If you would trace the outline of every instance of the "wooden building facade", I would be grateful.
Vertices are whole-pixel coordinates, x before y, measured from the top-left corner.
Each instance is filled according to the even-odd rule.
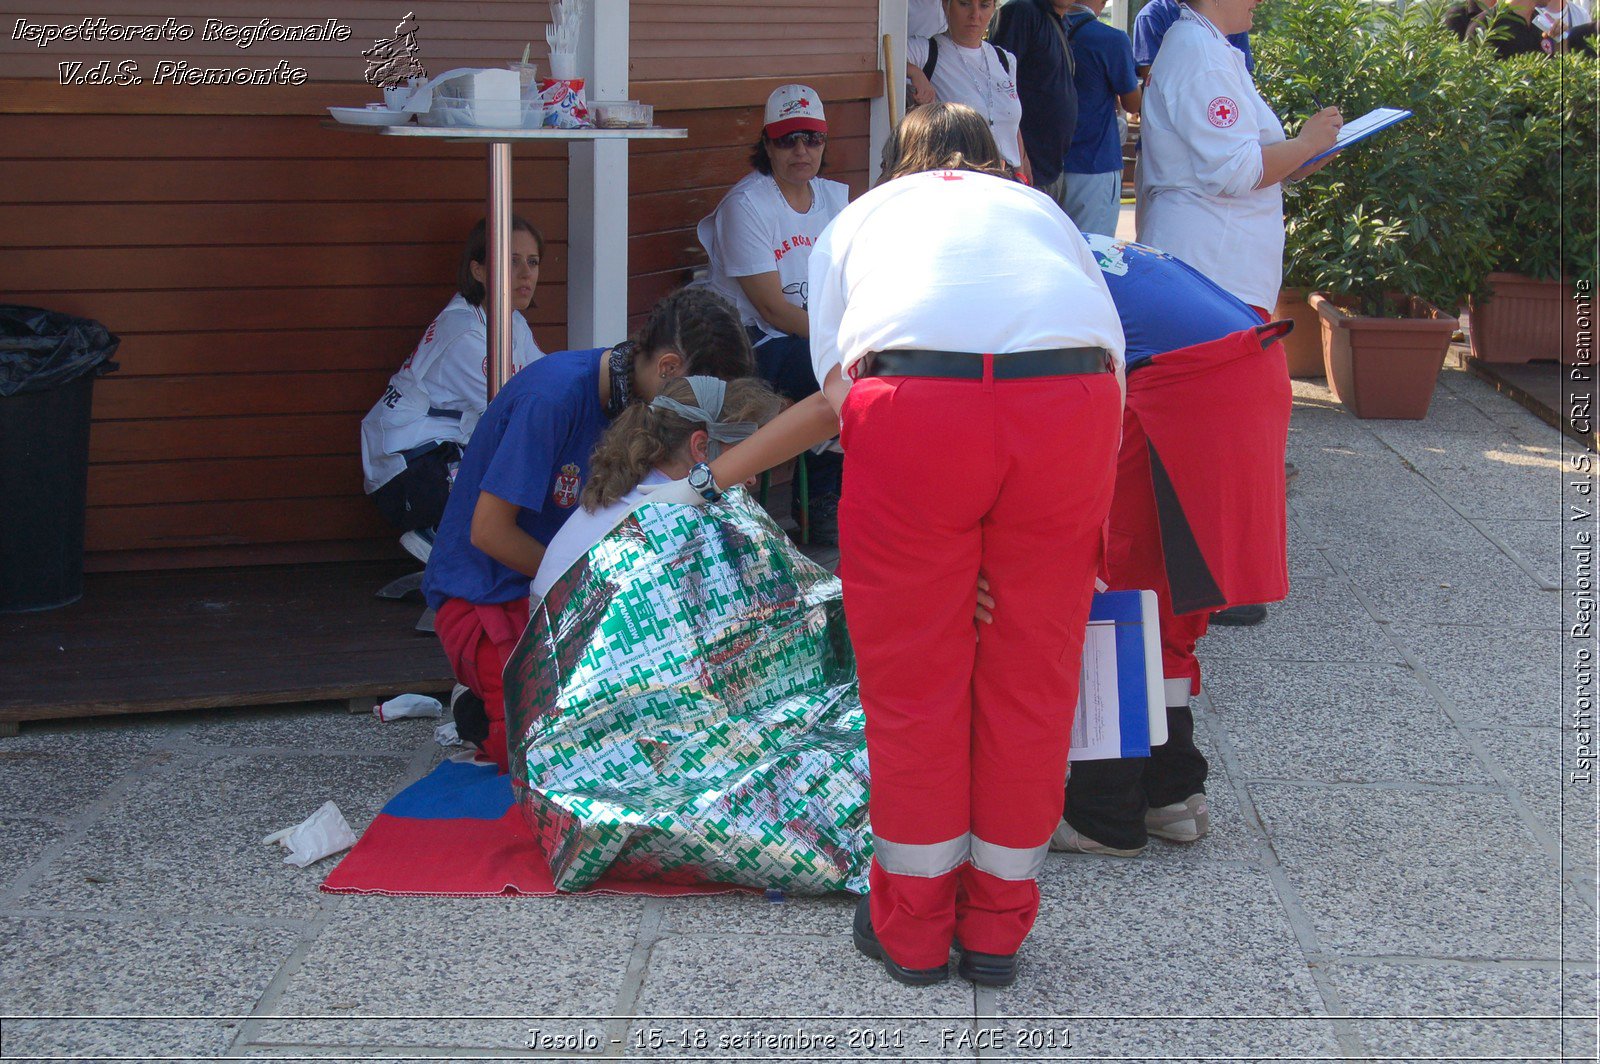
[[[357,424],[450,294],[462,238],[483,212],[486,178],[482,147],[352,135],[322,127],[326,105],[359,105],[376,98],[360,53],[414,11],[421,57],[432,72],[515,59],[529,40],[543,65],[545,3],[502,0],[431,2],[232,0],[113,3],[22,1],[0,17],[0,300],[92,316],[122,337],[118,371],[95,386],[86,565],[97,572],[394,557],[396,539],[361,492]],[[832,129],[825,173],[861,191],[867,184],[872,98],[881,97],[879,0],[818,0],[799,8],[741,0],[632,0],[628,18],[631,96],[656,105],[656,124],[688,128],[687,140],[635,143],[629,150],[627,309],[631,323],[704,261],[693,227],[745,171],[767,93],[782,81],[803,80],[822,93]],[[549,242],[530,324],[545,351],[566,346],[567,152],[559,146],[518,145],[514,165],[515,208],[542,228]],[[130,25],[174,20],[197,28],[186,42],[28,40],[17,25],[74,25],[87,16]],[[154,85],[147,80],[163,58],[204,66],[271,68],[281,60],[308,73],[304,85]],[[299,25],[334,18],[352,30],[347,42],[201,42],[205,21]],[[62,84],[64,64],[137,61],[143,85]]]

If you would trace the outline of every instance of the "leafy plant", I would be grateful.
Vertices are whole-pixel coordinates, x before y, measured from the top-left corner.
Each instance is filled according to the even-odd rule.
[[[1508,196],[1493,220],[1494,268],[1551,281],[1562,276],[1595,278],[1595,213],[1596,106],[1600,99],[1600,66],[1591,58],[1571,54],[1554,56],[1520,55],[1499,63],[1496,72],[1501,101],[1500,113],[1514,146],[1516,163],[1508,177]]]
[[[1258,85],[1280,116],[1308,116],[1320,101],[1340,107],[1348,119],[1380,106],[1411,109],[1415,117],[1340,155],[1286,196],[1286,279],[1289,284],[1348,297],[1367,316],[1400,316],[1406,296],[1419,296],[1448,311],[1482,288],[1493,263],[1493,222],[1502,215],[1520,159],[1506,121],[1498,117],[1499,93],[1492,54],[1478,44],[1464,45],[1439,25],[1435,12],[1420,4],[1398,13],[1362,0],[1275,0],[1267,26],[1258,38]],[[1285,122],[1292,136],[1300,121]]]

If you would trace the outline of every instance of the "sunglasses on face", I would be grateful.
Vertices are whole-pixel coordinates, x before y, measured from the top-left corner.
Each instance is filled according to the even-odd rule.
[[[812,131],[795,131],[776,138],[769,138],[772,145],[784,150],[791,150],[803,143],[810,147],[821,147],[827,142],[827,133]]]

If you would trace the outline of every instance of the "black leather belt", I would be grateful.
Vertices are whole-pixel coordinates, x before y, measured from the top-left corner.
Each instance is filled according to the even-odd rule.
[[[857,377],[879,377],[902,376],[982,380],[984,356],[978,353],[911,349],[894,349],[869,353],[864,358]],[[1113,367],[1109,352],[1099,347],[1049,349],[993,354],[993,379],[1010,380],[1107,372]]]

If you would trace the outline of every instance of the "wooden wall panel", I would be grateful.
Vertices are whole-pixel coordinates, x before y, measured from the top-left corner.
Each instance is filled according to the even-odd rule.
[[[870,72],[878,69],[877,5],[854,0],[813,0],[802,7],[789,7],[742,0],[632,0],[631,77],[636,80],[675,80],[779,76],[800,79],[827,74]]]
[[[367,556],[395,551],[393,534],[362,495],[358,457],[358,422],[451,292],[461,239],[481,214],[487,174],[481,147],[401,143],[325,130],[313,116],[0,115],[0,142],[26,146],[0,161],[0,289],[7,299],[95,317],[121,336],[120,371],[96,383],[87,541],[90,568],[238,561],[259,544],[281,545],[262,560],[286,560],[300,543],[311,557]],[[539,223],[549,238],[532,328],[547,350],[565,345],[565,149],[520,150],[514,174],[518,210]]]
[[[533,43],[535,56],[545,58],[544,27],[549,24],[548,5],[524,0],[486,0],[482,2],[408,2],[402,5],[380,0],[341,0],[329,4],[288,0],[53,0],[24,0],[4,15],[6,33],[0,39],[0,60],[10,77],[58,79],[58,62],[136,61],[141,76],[153,80],[159,59],[181,60],[200,67],[270,68],[281,60],[306,71],[311,81],[362,82],[366,67],[361,51],[392,36],[396,21],[409,10],[416,14],[418,55],[432,75],[455,67],[497,65],[520,56],[524,43]],[[16,20],[25,19],[31,24],[76,24],[86,17],[102,17],[115,24],[160,24],[169,18],[194,30],[189,40],[54,41],[44,48],[13,35]],[[351,30],[348,41],[257,41],[242,49],[232,40],[204,40],[208,18],[232,25],[255,25],[262,20],[292,26],[320,23],[332,17]],[[180,93],[190,86],[163,86]]]
[[[451,291],[461,238],[482,212],[486,170],[482,147],[352,135],[322,127],[323,106],[369,99],[358,51],[390,30],[398,9],[381,0],[312,4],[298,0],[26,0],[22,6],[53,10],[7,13],[0,56],[0,292],[3,298],[96,317],[122,337],[118,372],[96,383],[87,537],[91,570],[317,561],[394,555],[394,535],[361,494],[358,422]],[[807,79],[825,96],[832,133],[825,174],[863,191],[867,173],[868,99],[876,94],[876,2],[821,0],[803,9],[778,9],[754,0],[632,0],[632,70],[637,97],[658,104],[657,124],[688,128],[687,140],[642,142],[630,148],[630,317],[635,322],[705,261],[693,228],[745,171],[767,93],[785,80]],[[9,38],[14,20],[69,22],[88,14],[127,21],[204,20],[306,22],[334,16],[353,26],[349,45],[161,46],[57,43],[43,50]],[[424,59],[434,69],[500,62],[531,38],[541,59],[545,5],[517,0],[415,2]],[[57,61],[125,56],[147,63],[160,56],[264,66],[283,56],[312,70],[313,84],[285,88],[99,88],[56,85]],[[531,326],[546,351],[566,346],[566,148],[518,146],[515,157],[516,208],[544,229],[548,243]]]

